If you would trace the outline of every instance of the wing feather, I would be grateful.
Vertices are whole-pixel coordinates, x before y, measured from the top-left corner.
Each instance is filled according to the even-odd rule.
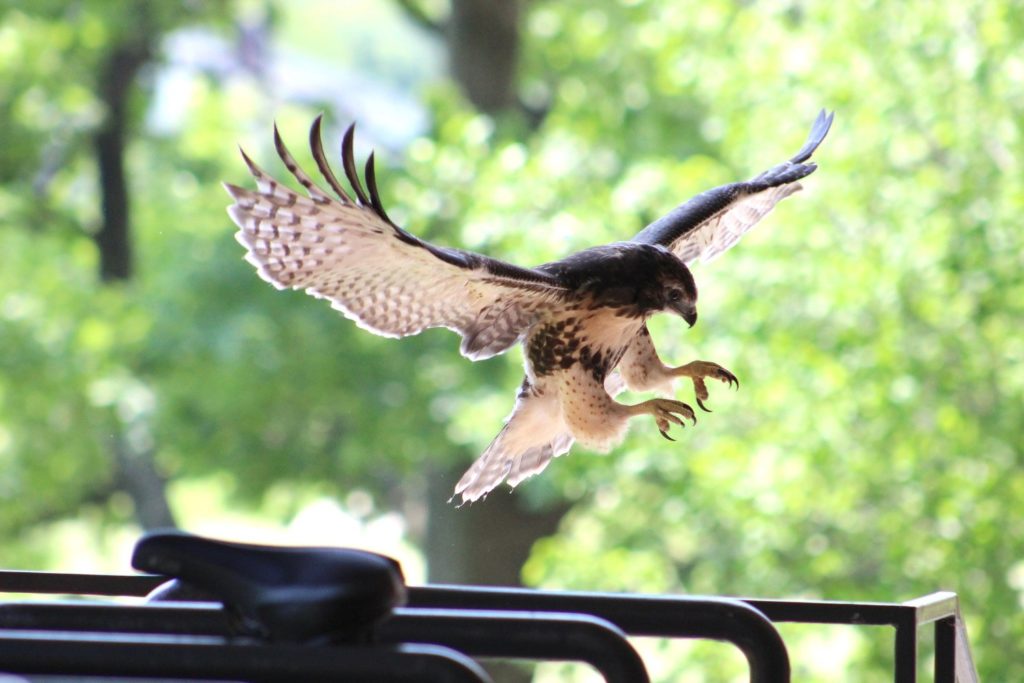
[[[748,181],[729,184],[709,190],[694,197],[646,227],[631,240],[637,242],[663,245],[687,263],[700,259],[707,262],[732,246],[780,201],[801,189],[799,180],[816,170],[816,164],[806,163],[828,132],[835,114],[822,110],[815,120],[805,143],[793,157]]]
[[[261,277],[277,287],[299,289],[328,300],[337,309],[363,327],[382,336],[409,336],[431,327],[447,327],[463,335],[462,354],[474,359],[489,357],[513,345],[546,307],[559,305],[569,293],[552,275],[506,263],[475,253],[431,245],[394,224],[385,213],[378,193],[372,156],[365,167],[368,192],[359,179],[353,156],[353,127],[348,128],[342,144],[343,165],[353,194],[346,191],[327,163],[320,137],[321,120],[318,116],[311,130],[311,149],[320,172],[337,197],[328,196],[298,165],[274,127],[275,148],[287,169],[305,189],[306,197],[277,182],[242,153],[258,189],[250,190],[226,183],[225,188],[234,200],[227,212],[239,228],[235,238],[247,249],[246,259],[255,265]]]
[[[351,204],[353,201],[346,190],[336,177],[329,163],[323,148],[322,139],[322,115],[315,118],[310,130],[309,143],[315,161],[322,175],[343,203]]]

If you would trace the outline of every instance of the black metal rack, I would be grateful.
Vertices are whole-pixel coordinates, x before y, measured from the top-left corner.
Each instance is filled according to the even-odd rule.
[[[372,644],[294,645],[232,637],[230,617],[218,603],[175,603],[123,604],[76,600],[17,600],[0,603],[0,671],[15,673],[267,680],[319,680],[342,677],[346,680],[399,681],[487,681],[487,676],[473,658],[510,658],[579,661],[592,665],[607,681],[642,683],[648,680],[644,664],[627,637],[709,638],[734,644],[748,660],[751,683],[785,683],[791,679],[787,649],[773,622],[890,626],[894,628],[894,682],[913,683],[917,680],[918,630],[931,623],[935,631],[934,680],[938,683],[974,683],[978,681],[955,593],[941,592],[903,603],[872,603],[743,599],[566,592],[463,586],[430,585],[408,588],[408,603],[375,629]],[[0,592],[59,595],[145,596],[165,581],[165,577],[0,571]]]

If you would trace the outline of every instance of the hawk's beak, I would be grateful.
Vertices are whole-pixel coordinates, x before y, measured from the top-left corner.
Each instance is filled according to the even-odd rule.
[[[697,313],[696,309],[692,304],[680,303],[676,308],[676,310],[681,317],[689,324],[689,327],[693,327],[697,320]]]

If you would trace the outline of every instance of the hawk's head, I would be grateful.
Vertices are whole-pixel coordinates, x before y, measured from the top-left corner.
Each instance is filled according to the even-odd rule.
[[[679,315],[692,327],[697,320],[696,302],[697,298],[697,289],[692,274],[686,265],[672,253],[663,249],[657,256],[656,276],[650,287],[643,293],[649,302],[648,306],[652,313],[662,311]]]
[[[619,309],[620,314],[645,318],[659,312],[670,312],[681,316],[692,326],[697,320],[696,308],[697,290],[692,274],[683,262],[663,246],[630,242],[606,245],[581,251],[563,260],[538,267],[538,269],[552,274],[582,297],[590,297],[595,305]]]

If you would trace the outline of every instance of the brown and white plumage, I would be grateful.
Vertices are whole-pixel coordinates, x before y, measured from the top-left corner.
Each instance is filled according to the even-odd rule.
[[[355,193],[354,199],[343,189],[327,163],[321,144],[319,117],[311,132],[311,143],[318,167],[339,198],[327,196],[298,166],[275,129],[275,145],[286,166],[308,193],[305,197],[278,183],[242,154],[258,184],[255,192],[228,183],[224,184],[235,201],[228,211],[240,229],[235,236],[248,250],[246,258],[257,267],[260,276],[279,288],[303,289],[317,297],[329,299],[334,307],[365,329],[384,336],[403,337],[434,327],[447,327],[463,335],[462,353],[473,360],[489,357],[508,349],[535,317],[540,306],[563,299],[567,293],[553,278],[542,272],[521,268],[474,253],[429,245],[392,223],[382,208],[376,186],[372,155],[365,166],[369,193],[364,190],[355,169],[352,150],[353,128],[349,128],[342,147],[346,173]]]
[[[801,188],[798,181],[816,169],[808,160],[829,129],[833,116],[820,113],[803,148],[791,159],[746,182],[728,184],[698,195],[641,231],[632,240],[588,249],[534,268],[524,268],[472,252],[431,245],[394,224],[386,214],[377,191],[372,153],[366,163],[364,188],[354,163],[352,126],[341,143],[343,166],[351,191],[344,188],[329,166],[321,144],[321,118],[313,123],[309,140],[319,172],[337,196],[326,194],[297,164],[274,129],[276,149],[284,164],[307,193],[303,196],[270,177],[242,153],[257,184],[256,191],[224,184],[234,201],[227,211],[239,228],[236,237],[261,276],[279,288],[294,288],[331,301],[333,306],[365,329],[384,336],[402,337],[433,327],[447,327],[462,335],[461,353],[474,360],[491,357],[522,341],[526,374],[511,415],[502,430],[454,488],[464,502],[480,499],[505,479],[512,487],[544,469],[551,459],[567,452],[575,440],[595,450],[607,450],[621,439],[632,416],[650,414],[667,439],[670,425],[696,419],[689,405],[665,397],[629,406],[613,399],[624,388],[670,393],[675,378],[690,377],[701,409],[707,396],[705,377],[735,384],[737,378],[717,364],[699,360],[673,369],[659,360],[645,323],[656,312],[669,311],[695,323],[697,290],[686,264],[700,258],[707,260],[729,248],[779,201]]]

